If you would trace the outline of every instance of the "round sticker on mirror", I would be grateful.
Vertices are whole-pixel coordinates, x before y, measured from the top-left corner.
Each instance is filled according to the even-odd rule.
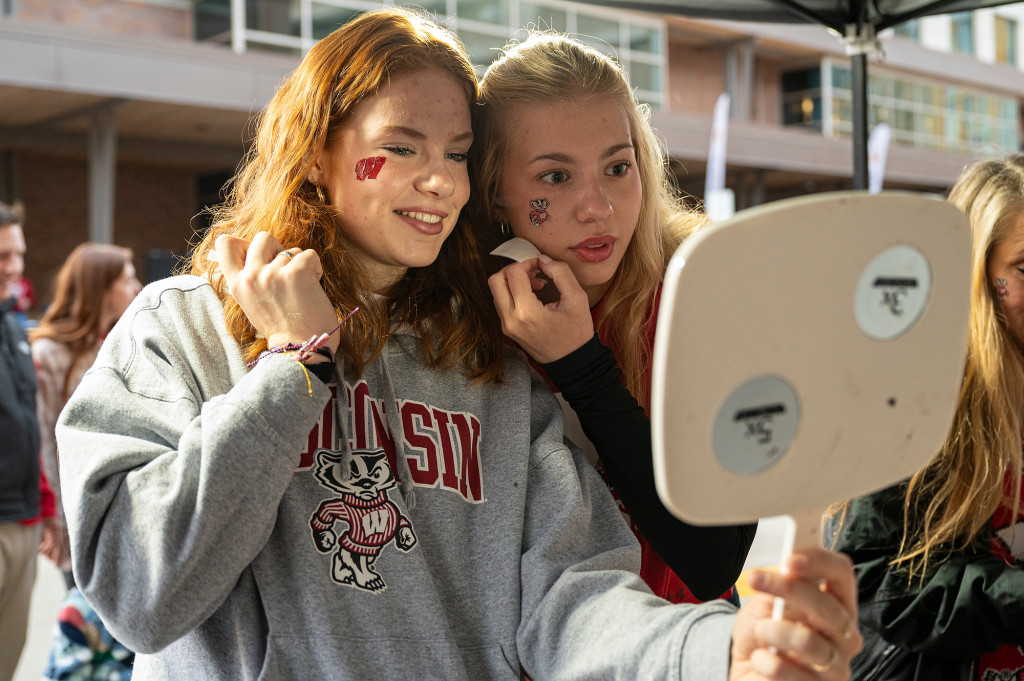
[[[856,320],[862,331],[871,338],[878,340],[889,340],[900,336],[910,329],[920,318],[928,302],[932,286],[932,276],[929,262],[919,250],[907,245],[897,245],[882,251],[870,262],[861,275],[856,289],[854,303]]]
[[[733,391],[715,416],[712,435],[712,446],[716,458],[724,468],[734,473],[747,474],[757,473],[774,465],[786,454],[796,434],[800,420],[800,407],[796,393],[786,379],[773,375],[763,375],[748,380]]]

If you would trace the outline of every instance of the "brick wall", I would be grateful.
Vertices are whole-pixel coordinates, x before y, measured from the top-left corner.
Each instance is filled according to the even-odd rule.
[[[52,155],[22,153],[19,162],[21,196],[26,212],[25,232],[27,245],[26,274],[34,284],[40,304],[50,298],[52,281],[65,258],[76,245],[88,239],[88,187],[86,163],[83,159]],[[151,249],[168,250],[184,255],[193,232],[190,220],[198,210],[196,192],[197,171],[189,168],[167,168],[121,162],[118,167],[114,224],[114,242],[133,249],[139,278],[146,284],[146,258]],[[35,309],[32,316],[38,316],[41,310]]]
[[[769,125],[782,126],[781,70],[778,63],[758,59],[755,67],[754,88],[751,116],[752,122]]]
[[[699,114],[710,117],[718,97],[725,89],[725,54],[723,49],[712,47],[694,47],[676,39],[670,35],[669,44],[669,92],[668,109],[673,112]]]
[[[726,49],[713,46],[695,46],[670,36],[669,67],[669,109],[676,112],[702,115],[710,118],[718,96],[726,89]],[[751,108],[751,122],[770,125],[781,125],[781,77],[778,63],[762,58],[757,58],[754,67]]]
[[[171,3],[163,4],[145,2],[138,0],[18,0],[15,4],[15,18],[21,21],[73,26],[90,31],[138,36],[159,36],[176,39],[191,39],[191,16],[187,6],[175,7]]]

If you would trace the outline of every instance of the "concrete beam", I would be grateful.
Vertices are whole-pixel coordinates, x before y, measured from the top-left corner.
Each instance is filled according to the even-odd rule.
[[[96,243],[112,243],[114,231],[114,216],[117,164],[117,126],[116,122],[117,104],[111,104],[93,112],[89,135],[88,178],[88,208],[90,240]]]
[[[235,168],[246,151],[241,143],[235,145],[199,143],[120,137],[117,144],[119,160],[194,167]],[[0,150],[41,152],[82,157],[88,153],[88,137],[84,134],[71,132],[49,131],[37,129],[0,129]]]
[[[807,173],[843,178],[853,178],[853,157],[852,138],[832,139],[815,132],[736,122],[730,122],[727,153],[727,165]],[[893,145],[887,158],[886,177],[889,181],[946,188],[952,184],[970,157]],[[706,161],[711,125],[711,118],[655,111],[652,115],[652,125],[667,144],[668,151],[674,158]]]
[[[66,29],[4,20],[0,25],[0,84],[112,97],[253,112],[266,104],[283,78],[298,63],[298,57],[253,53],[237,56],[227,48],[199,43],[122,38],[115,40],[85,36]]]

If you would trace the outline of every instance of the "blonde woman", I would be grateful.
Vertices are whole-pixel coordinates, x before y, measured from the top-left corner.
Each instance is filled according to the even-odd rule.
[[[664,156],[648,121],[649,110],[637,103],[622,68],[603,54],[568,37],[551,33],[537,33],[509,48],[488,69],[481,83],[481,106],[477,108],[478,138],[484,142],[475,153],[479,203],[474,222],[489,249],[512,235],[528,240],[542,253],[541,257],[505,267],[489,280],[504,332],[536,361],[578,417],[608,481],[630,519],[643,548],[642,576],[656,594],[675,602],[705,601],[732,594],[757,526],[695,527],[677,520],[661,504],[655,492],[648,417],[653,341],[663,275],[670,257],[684,237],[702,224],[704,215],[686,208],[671,185]],[[561,302],[544,305],[532,291],[542,286],[538,271],[553,280]]]
[[[852,502],[839,517],[843,523],[835,548],[854,557],[858,577],[862,627],[870,642],[855,665],[860,679],[912,678],[973,680],[1014,679],[1024,676],[1024,528],[1021,524],[1022,429],[1024,406],[1024,154],[986,160],[968,166],[952,188],[948,200],[966,213],[973,235],[972,302],[965,369],[959,403],[947,441],[934,460],[905,483]]]

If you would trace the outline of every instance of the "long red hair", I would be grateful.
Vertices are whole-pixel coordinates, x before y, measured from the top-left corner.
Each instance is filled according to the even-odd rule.
[[[227,296],[221,279],[213,276],[216,265],[206,259],[217,237],[225,233],[251,240],[260,230],[267,230],[283,245],[317,250],[324,267],[323,286],[341,318],[358,306],[360,311],[344,326],[339,351],[355,376],[381,351],[392,328],[403,323],[412,326],[420,339],[426,366],[460,366],[470,377],[498,380],[501,333],[487,290],[474,234],[459,224],[447,239],[436,261],[427,267],[410,269],[384,298],[368,295],[360,283],[366,279],[349,253],[340,216],[308,179],[316,160],[363,99],[373,96],[390,77],[424,68],[442,68],[464,86],[468,107],[477,101],[477,77],[463,46],[453,34],[413,11],[387,7],[361,15],[317,43],[285,81],[260,116],[255,142],[238,176],[232,181],[226,203],[214,211],[214,223],[191,257],[191,272],[209,277],[224,303],[227,328],[240,344],[247,359],[254,359],[266,346],[235,301]]]

